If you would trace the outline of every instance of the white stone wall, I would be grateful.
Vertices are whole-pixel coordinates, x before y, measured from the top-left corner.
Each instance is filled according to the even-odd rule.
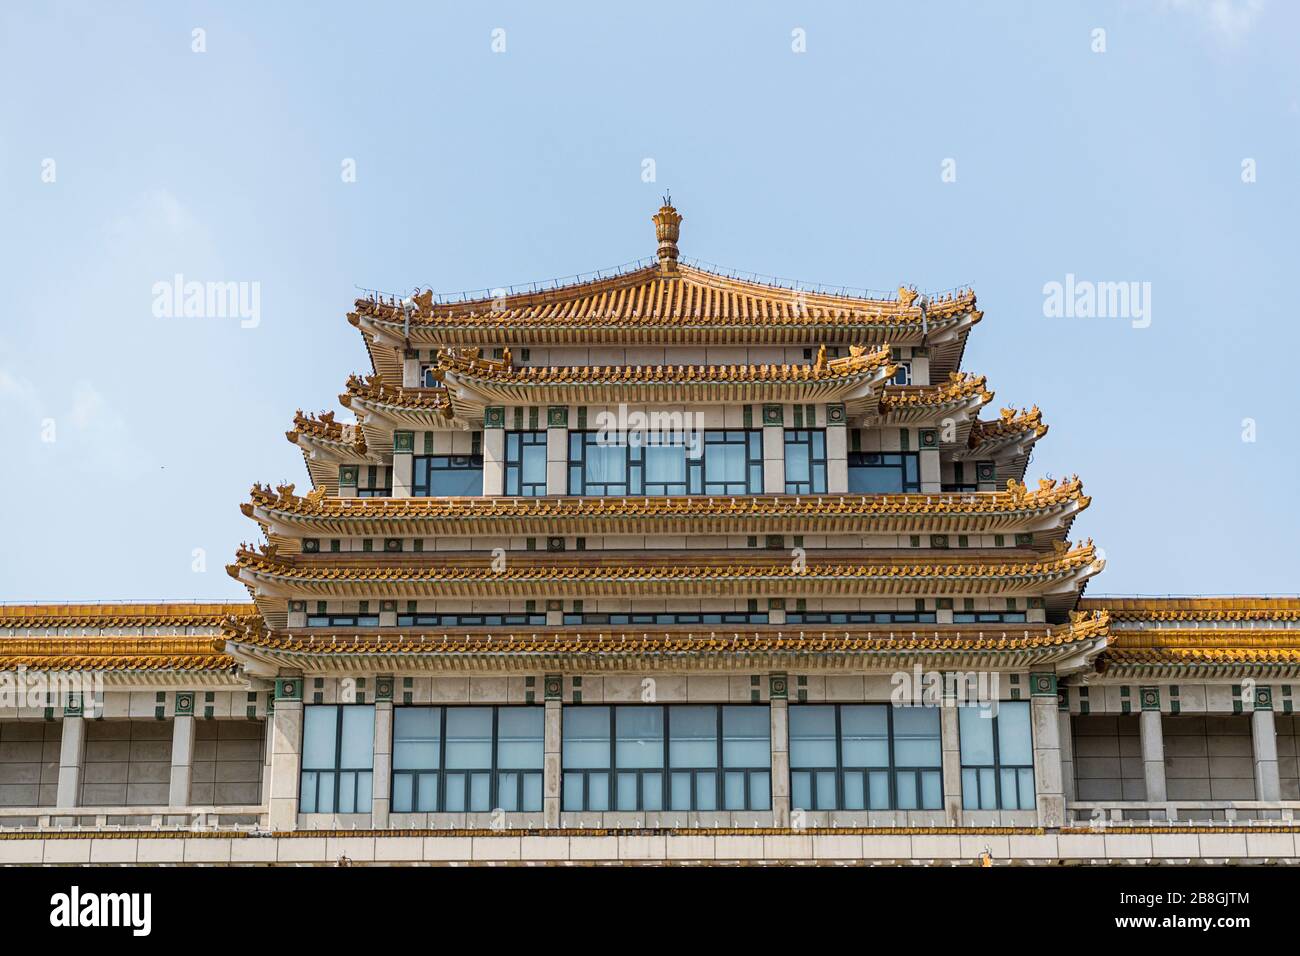
[[[172,746],[172,720],[87,720],[85,730],[85,752],[79,806],[155,806],[168,804]]]
[[[195,727],[195,740],[189,802],[194,805],[209,806],[256,805],[262,802],[262,783],[265,759],[265,721],[241,719],[197,720]]]
[[[2,720],[0,724],[0,807],[49,807],[55,804],[58,779],[61,736],[61,723],[56,721],[16,720]]]
[[[1099,801],[1137,801],[1147,799],[1137,715],[1088,715],[1074,717],[1072,721],[1075,786],[1075,799],[1082,802]]]
[[[1256,798],[1250,719],[1248,715],[1223,714],[1199,716],[1166,716],[1162,721],[1168,796],[1169,800],[1252,800]]]
[[[1300,715],[1279,713],[1275,715],[1280,788],[1282,800],[1300,800]]]

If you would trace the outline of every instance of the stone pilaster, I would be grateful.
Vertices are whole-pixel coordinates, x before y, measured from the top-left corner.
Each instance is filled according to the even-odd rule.
[[[847,418],[845,406],[841,404],[827,404],[826,412],[827,494],[840,494],[848,492],[847,447],[848,439]]]
[[[943,698],[940,713],[943,801],[945,818],[948,826],[961,826],[963,822],[963,805],[959,727],[959,712],[956,699],[956,686],[946,674],[943,685]]]
[[[551,674],[544,677],[544,706],[543,827],[558,828],[560,824],[562,781],[562,696],[563,680],[562,675]]]
[[[920,429],[917,434],[919,443],[918,454],[920,489],[923,494],[939,494],[942,489],[941,459],[939,445],[939,431],[935,429]]]
[[[505,456],[504,408],[490,408],[485,410],[485,425],[482,442],[483,462],[483,495],[488,496],[499,496],[504,494]]]
[[[1058,699],[1057,721],[1061,756],[1063,795],[1067,805],[1077,799],[1075,787],[1075,771],[1073,751],[1073,728],[1066,695],[1062,690]]]
[[[788,676],[783,674],[769,674],[771,774],[771,794],[774,827],[789,827],[791,809],[788,702]]]
[[[1257,685],[1251,720],[1256,798],[1261,801],[1276,801],[1281,799],[1275,723],[1272,699],[1272,687]]]
[[[85,722],[80,695],[75,695],[64,708],[56,798],[57,808],[75,808],[79,803],[85,744]]]
[[[195,741],[194,692],[176,692],[174,699],[174,713],[168,805],[174,808],[189,806]]]
[[[554,406],[547,409],[546,449],[547,467],[547,495],[552,496],[568,495],[568,459],[569,409],[564,406]]]
[[[1057,680],[1055,673],[1031,673],[1029,677],[1031,698],[1031,718],[1034,754],[1034,769],[1038,822],[1040,826],[1054,828],[1062,826],[1065,822],[1065,807],[1058,712]]]
[[[413,475],[414,433],[410,431],[394,431],[394,438],[392,468],[392,498],[410,497]]]
[[[1164,758],[1162,714],[1160,708],[1160,689],[1154,686],[1139,687],[1140,712],[1139,719],[1140,746],[1143,762],[1146,796],[1148,802],[1162,802],[1168,800]]]
[[[271,729],[271,786],[268,803],[269,809],[268,820],[271,830],[290,830],[296,827],[299,802],[303,725],[303,702],[304,678],[298,677],[277,678],[275,682],[275,716]]]
[[[764,487],[763,492],[767,494],[785,494],[784,443],[784,406],[776,404],[763,405],[762,416],[762,440]]]
[[[391,804],[393,725],[393,697],[394,679],[390,676],[382,675],[375,678],[375,711],[373,745],[372,806],[372,826],[378,829],[388,827]]]

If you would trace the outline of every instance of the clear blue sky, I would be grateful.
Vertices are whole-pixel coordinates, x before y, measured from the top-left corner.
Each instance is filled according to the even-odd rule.
[[[360,337],[344,320],[358,286],[462,290],[570,274],[653,254],[652,215],[666,186],[684,215],[682,254],[757,272],[876,288],[974,286],[986,315],[967,348],[967,368],[988,375],[998,404],[1040,405],[1050,426],[1028,476],[1080,474],[1095,502],[1074,527],[1104,548],[1110,566],[1089,593],[1290,593],[1300,590],[1300,520],[1297,516],[1297,252],[1300,245],[1300,4],[1268,2],[1005,3],[838,4],[642,4],[135,3],[5,3],[0,12],[0,274],[7,301],[0,330],[0,458],[4,466],[0,599],[244,598],[222,566],[255,529],[237,510],[253,480],[308,483],[299,452],[283,438],[295,408],[334,408],[348,372],[370,370]],[[180,273],[192,280],[260,282],[261,325],[242,329],[236,319],[158,319],[151,313],[153,284]],[[1151,282],[1151,321],[1044,318],[1043,285],[1072,273],[1083,280]],[[1258,181],[1242,183],[1242,160],[1254,159]],[[192,571],[193,549],[206,549],[206,573]],[[956,160],[956,182],[942,182],[941,163]],[[342,182],[342,163],[356,160],[356,183]],[[657,182],[642,182],[644,159],[655,160]],[[194,29],[205,30],[206,53],[192,52]],[[1255,419],[1256,441],[1242,442],[1244,418]],[[793,30],[805,30],[806,53],[793,52]],[[1105,53],[1093,52],[1095,28],[1105,29]]]

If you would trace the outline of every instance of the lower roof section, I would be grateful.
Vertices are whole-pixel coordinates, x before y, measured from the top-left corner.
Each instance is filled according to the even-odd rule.
[[[1212,679],[1245,676],[1300,677],[1300,599],[1239,596],[1227,598],[1086,598],[1068,624],[884,626],[880,628],[736,627],[555,628],[437,631],[417,629],[310,631],[267,627],[253,603],[21,604],[0,606],[0,671],[83,671],[154,680],[232,680],[281,667],[322,670],[502,670],[666,668],[676,669],[799,668],[870,669],[922,662],[934,668],[1050,666],[1062,673],[1081,668],[1107,677]]]

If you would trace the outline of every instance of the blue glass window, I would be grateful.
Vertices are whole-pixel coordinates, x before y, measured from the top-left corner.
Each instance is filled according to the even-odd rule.
[[[628,705],[566,707],[563,716],[563,805],[566,810],[685,811],[770,809],[770,709],[764,705]]]
[[[587,496],[666,495],[738,495],[762,492],[762,458],[761,433],[757,430],[710,430],[696,435],[697,446],[666,436],[654,435],[629,437],[593,431],[570,431],[568,493]]]
[[[959,720],[963,805],[967,810],[1026,810],[1035,808],[1032,738],[1029,703],[1024,701],[999,701],[996,708],[975,706],[959,708]]]
[[[825,431],[818,429],[786,429],[785,434],[785,494],[816,494],[825,493],[827,488],[827,471]]]
[[[545,496],[547,487],[547,433],[543,431],[507,431],[505,437],[504,494],[511,496]]]
[[[919,468],[919,455],[915,452],[875,453],[850,452],[848,456],[848,482],[849,492],[857,494],[876,494],[920,492]]]
[[[412,496],[453,497],[480,496],[483,492],[483,459],[481,455],[428,455],[413,457]]]
[[[371,811],[374,729],[374,707],[367,705],[308,705],[303,708],[303,731],[300,809],[302,813],[367,813]]]
[[[544,707],[537,706],[464,707],[403,706],[394,708],[392,812],[489,812],[495,810],[534,812],[542,810]]]
[[[808,810],[925,810],[942,808],[942,765],[939,709],[932,707],[899,707],[883,704],[789,705],[789,720],[792,806]]]

